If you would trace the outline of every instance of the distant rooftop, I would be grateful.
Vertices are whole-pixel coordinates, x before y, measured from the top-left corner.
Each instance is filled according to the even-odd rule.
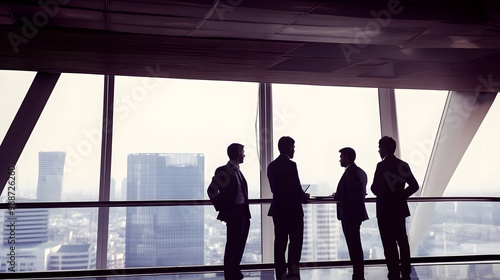
[[[88,252],[90,248],[91,244],[83,244],[73,245],[65,244],[67,245],[62,245],[60,248],[57,252],[58,253],[71,253]]]

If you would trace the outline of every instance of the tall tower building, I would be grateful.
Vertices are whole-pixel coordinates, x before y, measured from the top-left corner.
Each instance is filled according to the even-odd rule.
[[[202,265],[204,261],[204,208],[200,206],[171,206],[167,207],[127,207],[125,249],[125,267],[177,266],[188,265]],[[167,154],[151,153],[153,154],[129,154],[127,165],[127,200],[167,200],[204,199],[204,154],[183,153]]]
[[[38,175],[37,198],[38,201],[62,201],[62,185],[64,168],[66,153],[64,152],[39,152],[39,171]]]
[[[324,204],[307,204],[303,206],[304,210],[304,242],[302,256],[302,261],[320,261],[337,260],[339,256],[339,240],[341,237],[340,223],[337,218],[336,204],[330,203]],[[322,193],[321,187],[316,184],[311,184],[308,192],[312,194],[317,194]]]
[[[127,200],[127,179],[126,177],[122,179],[120,193],[121,195],[120,200]]]
[[[117,200],[117,197],[118,197],[116,191],[116,182],[114,178],[111,178],[110,183],[110,200]]]
[[[310,204],[308,205],[304,205],[304,242],[302,256],[302,261],[320,261],[337,260],[339,251],[340,228],[340,224],[336,216],[336,204]]]

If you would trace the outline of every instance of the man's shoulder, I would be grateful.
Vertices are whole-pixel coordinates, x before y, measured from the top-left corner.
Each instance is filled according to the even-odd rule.
[[[385,164],[384,160],[382,160],[377,163],[377,167],[381,167],[382,166]]]
[[[292,161],[288,158],[283,156],[279,156],[268,165],[268,171],[271,170],[276,169],[278,170],[291,168],[291,166],[295,165],[295,162]]]
[[[216,173],[219,172],[226,170],[227,170],[228,166],[227,168],[227,164],[225,165],[224,165],[217,167],[215,171]]]
[[[279,165],[284,164],[288,162],[290,162],[292,161],[285,156],[281,155],[279,156],[272,161],[269,165],[269,166],[274,165]]]
[[[359,173],[362,174],[364,174],[366,177],[366,172],[360,167],[356,165],[355,166],[354,170]]]
[[[407,162],[401,159],[397,158],[398,161],[403,164],[408,165],[409,165]]]
[[[399,166],[403,165],[408,166],[409,166],[407,162],[395,156],[392,157],[392,162],[398,165]]]
[[[363,169],[356,165],[353,166],[348,168],[347,172],[348,176],[360,178],[363,180],[366,180],[367,176],[366,172]]]
[[[234,167],[229,164],[225,164],[225,165],[220,166],[216,168],[215,173],[215,174],[228,173],[226,174],[234,173],[231,171],[234,171],[235,167]]]

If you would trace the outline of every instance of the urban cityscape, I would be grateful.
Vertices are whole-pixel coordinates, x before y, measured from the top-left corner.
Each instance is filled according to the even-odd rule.
[[[142,207],[121,207],[111,208],[109,217],[108,256],[107,269],[117,269],[139,267],[182,266],[222,264],[225,240],[225,225],[216,219],[217,214],[212,206],[194,206]],[[33,271],[96,269],[97,208],[55,209],[15,209],[15,251],[8,239],[12,232],[8,209],[3,212],[3,236],[0,273]],[[127,155],[127,177],[123,178],[121,190],[115,189],[115,178],[111,183],[111,200],[126,200],[130,201],[183,199],[188,200],[206,199],[205,156],[199,153],[138,153]],[[445,202],[429,205],[435,209],[430,226],[413,252],[413,256],[427,256],[493,254],[500,250],[500,218],[493,214],[500,211],[500,204],[492,202]],[[302,257],[302,262],[348,260],[349,256],[341,228],[336,218],[336,205],[331,203],[305,205],[304,247]],[[39,169],[36,198],[17,197],[16,202],[53,201],[62,201],[65,152],[39,152]],[[367,203],[370,220],[364,222],[361,230],[365,259],[384,259],[376,222],[374,204]],[[260,218],[260,206],[252,205],[251,228],[244,256],[243,263],[262,263]],[[475,271],[467,273],[499,275],[485,265],[484,271]],[[450,267],[445,273],[453,280],[454,272]],[[14,252],[15,266],[9,263]],[[312,191],[318,186],[311,184]]]

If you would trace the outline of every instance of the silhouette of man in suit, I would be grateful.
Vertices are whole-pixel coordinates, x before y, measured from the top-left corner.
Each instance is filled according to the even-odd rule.
[[[207,190],[208,195],[214,206],[219,213],[217,219],[226,222],[227,230],[227,237],[224,256],[224,280],[238,280],[244,278],[239,266],[244,252],[249,230],[251,217],[249,208],[247,183],[243,175],[239,170],[239,166],[243,161],[245,156],[244,151],[244,146],[237,143],[233,143],[227,147],[227,153],[229,161],[226,165],[218,167]]]
[[[355,150],[349,147],[345,147],[340,150],[340,165],[346,169],[339,182],[334,198],[337,202],[337,217],[341,222],[349,253],[350,258],[353,265],[353,271],[352,280],[364,280],[364,258],[360,235],[360,227],[362,222],[368,219],[367,212],[365,206],[365,202],[367,179],[366,173],[354,163],[356,156]]]
[[[303,220],[304,215],[302,205],[308,201],[310,195],[303,191],[298,174],[297,166],[295,162],[291,161],[295,152],[295,142],[291,137],[285,136],[278,141],[278,147],[280,154],[277,158],[268,165],[267,173],[273,197],[268,215],[273,217],[275,238],[274,243],[274,258],[276,277],[279,280],[289,278],[300,279],[299,263],[301,256],[303,241],[303,231],[304,227]],[[288,244],[288,265],[286,262],[285,255]]]
[[[388,272],[388,280],[398,279],[409,280],[411,271],[410,249],[406,229],[406,217],[410,216],[407,199],[420,188],[410,169],[409,164],[395,157],[396,142],[392,137],[384,136],[379,141],[379,153],[382,159],[377,165],[371,189],[376,196],[376,212],[380,235],[384,250]]]

